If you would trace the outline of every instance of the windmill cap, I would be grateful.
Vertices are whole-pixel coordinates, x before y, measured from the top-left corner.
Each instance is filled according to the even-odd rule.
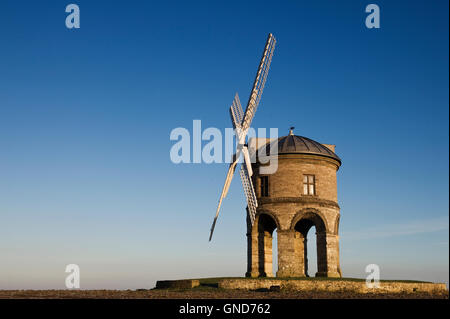
[[[294,135],[294,133],[278,138],[278,154],[308,154],[321,156],[333,159],[337,161],[341,164],[341,160],[338,155],[334,151],[335,145],[330,144],[322,144],[306,137]],[[253,140],[257,143],[257,148],[266,147],[266,154],[269,154],[272,147],[275,146],[273,140],[265,139],[257,139]]]

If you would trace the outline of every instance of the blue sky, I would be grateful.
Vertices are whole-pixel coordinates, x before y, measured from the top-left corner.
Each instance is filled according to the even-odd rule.
[[[296,133],[324,143],[336,144],[336,152],[344,162],[338,173],[338,195],[341,208],[340,245],[342,271],[345,277],[365,277],[365,265],[378,263],[382,279],[421,279],[448,283],[449,263],[449,170],[449,83],[448,1],[346,1],[222,2],[76,1],[81,11],[81,29],[70,30],[65,27],[65,1],[1,1],[0,10],[0,289],[25,288],[64,288],[65,266],[74,262],[81,267],[81,288],[130,288],[153,287],[155,280],[205,276],[242,276],[246,271],[245,202],[238,177],[233,180],[211,243],[206,241],[226,171],[226,164],[173,164],[170,160],[170,131],[178,126],[191,129],[193,119],[201,119],[203,127],[230,128],[228,109],[236,91],[246,102],[267,34],[271,31],[278,40],[262,101],[253,123],[254,127],[277,127],[282,135],[293,125]],[[367,29],[364,25],[366,4],[377,3],[381,10],[381,29]]]

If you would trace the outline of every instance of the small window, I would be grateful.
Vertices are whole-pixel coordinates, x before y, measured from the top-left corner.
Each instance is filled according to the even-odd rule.
[[[313,175],[304,175],[303,180],[303,193],[306,195],[315,195],[315,176]]]
[[[267,176],[261,176],[260,180],[261,182],[261,197],[268,197],[269,195],[269,177]]]

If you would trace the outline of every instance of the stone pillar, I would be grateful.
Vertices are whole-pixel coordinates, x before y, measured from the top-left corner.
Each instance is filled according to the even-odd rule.
[[[276,274],[277,277],[287,277],[291,276],[293,263],[294,247],[294,232],[290,230],[277,230],[278,252],[277,250],[278,256],[278,270]]]
[[[245,275],[247,277],[258,277],[259,275],[259,268],[258,263],[259,259],[258,248],[258,241],[257,236],[253,235],[251,231],[247,233],[247,271]]]
[[[299,232],[301,244],[301,249],[303,249],[303,255],[301,259],[301,268],[302,276],[304,276],[309,277],[308,268],[309,264],[308,262],[307,241],[307,237],[300,233]]]
[[[326,234],[327,250],[327,276],[330,277],[335,277],[340,278],[341,274],[339,262],[339,236],[334,234],[328,233]]]
[[[302,234],[294,230],[278,230],[278,270],[276,276],[279,277],[301,277],[305,276],[304,267],[304,238]]]
[[[247,224],[247,235],[246,233],[247,239],[247,271],[245,275],[247,277],[259,277],[259,260],[258,243],[257,228],[256,224],[252,225],[249,213],[248,207],[246,208],[247,214],[246,220]]]
[[[339,236],[330,233],[322,232],[317,234],[317,248],[318,270],[316,276],[331,277],[341,277],[339,263]]]
[[[272,254],[272,235],[268,232],[259,232],[254,231],[251,233],[247,233],[247,242],[248,246],[247,259],[247,271],[245,275],[247,277],[273,277]]]
[[[259,251],[260,267],[259,271],[261,276],[266,277],[273,277],[273,273],[272,252],[272,236],[269,232],[265,231],[264,233],[259,233],[258,238],[259,242],[259,246],[262,250]]]
[[[326,237],[326,233],[327,232],[323,231],[322,232],[318,232],[316,233],[317,255],[317,270],[316,277],[327,277],[327,250]]]

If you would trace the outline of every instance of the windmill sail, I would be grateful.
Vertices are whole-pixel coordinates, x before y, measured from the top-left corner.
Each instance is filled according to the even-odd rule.
[[[247,106],[242,124],[242,130],[246,131],[250,126],[262,95],[264,87],[266,81],[272,58],[276,42],[275,37],[271,34],[269,34],[263,54],[260,63]]]
[[[258,205],[256,196],[252,181],[252,180],[249,175],[247,170],[246,165],[241,165],[240,171],[240,175],[242,183],[247,201],[247,206],[252,226],[253,225],[255,218],[256,213],[256,209]]]
[[[237,92],[230,108],[230,114],[233,126],[236,131],[237,147],[236,153],[229,167],[226,179],[222,191],[210,233],[209,242],[211,240],[217,220],[222,202],[226,196],[238,161],[242,152],[244,156],[244,164],[241,165],[240,173],[242,182],[247,200],[249,213],[252,225],[256,216],[257,201],[251,178],[253,174],[251,164],[248,148],[245,143],[247,132],[250,127],[252,121],[261,97],[267,77],[273,54],[276,41],[273,35],[269,33],[264,50],[246,109],[244,114]]]
[[[230,164],[226,178],[219,201],[214,220],[211,228],[209,240],[210,242],[211,240],[219,213],[222,201],[226,196],[228,192],[235,170],[240,154],[235,154],[233,158],[233,162]]]
[[[230,114],[234,130],[235,129],[240,129],[244,114],[238,94],[236,93],[235,97],[231,106],[230,107]]]

